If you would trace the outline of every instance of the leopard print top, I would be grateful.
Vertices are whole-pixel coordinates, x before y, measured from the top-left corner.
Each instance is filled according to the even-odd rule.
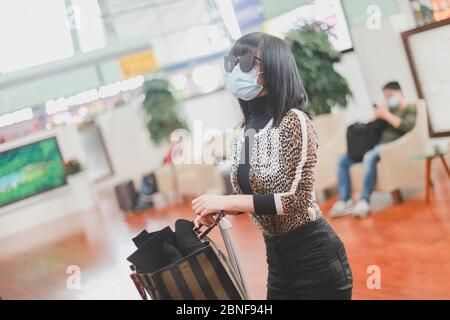
[[[254,194],[273,194],[276,208],[276,213],[270,215],[249,213],[251,218],[262,232],[266,234],[281,234],[318,219],[322,214],[316,202],[313,184],[314,180],[313,172],[316,162],[316,152],[318,145],[316,134],[309,117],[302,111],[292,108],[283,118],[279,127],[272,127],[272,119],[262,130],[255,134],[253,147],[251,151],[249,180]],[[243,141],[244,128],[240,125],[234,128],[230,146],[230,152],[232,161],[230,177],[235,194],[243,194],[238,182],[237,173]]]

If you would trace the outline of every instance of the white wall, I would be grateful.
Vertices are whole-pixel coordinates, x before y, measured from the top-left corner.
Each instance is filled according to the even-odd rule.
[[[114,173],[112,177],[98,184],[101,188],[105,187],[110,188],[119,183],[131,179],[139,186],[142,175],[149,173],[157,168],[162,163],[166,150],[164,145],[157,147],[152,144],[145,126],[144,119],[145,115],[140,105],[136,104],[110,110],[100,115],[96,120],[101,130],[105,145],[111,161]]]
[[[353,97],[349,103],[346,110],[348,124],[357,121],[366,121],[372,113],[372,104],[369,98],[368,92],[359,59],[358,55],[354,52],[348,52],[343,55],[340,63],[335,65],[335,70],[341,74],[346,79],[353,94]]]
[[[372,30],[364,26],[358,28],[352,29],[352,35],[354,42],[355,50],[358,56],[362,72],[367,86],[369,98],[374,102],[379,102],[383,99],[381,87],[388,82],[394,80],[399,81],[403,88],[404,93],[407,100],[413,102],[417,100],[417,94],[400,33],[412,28],[407,13],[402,13],[382,19],[381,28]]]
[[[241,120],[242,116],[239,105],[236,99],[228,90],[224,89],[209,94],[186,100],[181,103],[181,107],[185,116],[189,126],[193,127],[196,121],[202,122],[205,129],[214,129],[225,130],[231,128]]]

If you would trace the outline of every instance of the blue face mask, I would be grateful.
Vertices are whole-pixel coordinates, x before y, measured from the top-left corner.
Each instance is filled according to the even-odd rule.
[[[239,65],[236,65],[233,70],[228,77],[228,88],[235,97],[242,100],[247,101],[254,99],[263,89],[263,85],[257,84],[258,75],[262,73],[254,69],[247,73],[242,72]]]
[[[394,96],[392,97],[388,100],[389,107],[392,108],[396,108],[398,106],[399,102],[399,101],[398,97]]]

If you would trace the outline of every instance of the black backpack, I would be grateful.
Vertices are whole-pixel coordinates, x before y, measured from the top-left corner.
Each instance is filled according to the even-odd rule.
[[[387,122],[383,120],[376,120],[366,124],[360,123],[356,123],[349,126],[347,130],[347,151],[350,158],[357,162],[361,162],[365,153],[373,148],[380,142],[382,133],[387,126]]]

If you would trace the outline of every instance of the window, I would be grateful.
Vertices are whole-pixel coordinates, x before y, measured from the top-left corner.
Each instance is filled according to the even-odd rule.
[[[101,17],[101,13],[98,1],[88,0],[72,0],[72,6],[68,8],[73,24],[72,27],[76,27],[78,33],[80,44],[80,48],[82,53],[102,48],[106,45],[106,40],[103,27],[103,22]]]
[[[64,1],[58,0],[16,0],[12,1],[8,0],[0,0],[0,72],[5,73],[65,58],[73,55],[73,47],[69,27],[67,20],[66,10]]]
[[[70,57],[74,54],[74,47],[71,34],[72,31],[78,34],[80,52],[88,52],[102,47],[106,44],[100,9],[97,1],[87,0],[72,0],[72,4],[66,8],[65,1],[61,0],[0,0],[0,73],[6,73]]]

